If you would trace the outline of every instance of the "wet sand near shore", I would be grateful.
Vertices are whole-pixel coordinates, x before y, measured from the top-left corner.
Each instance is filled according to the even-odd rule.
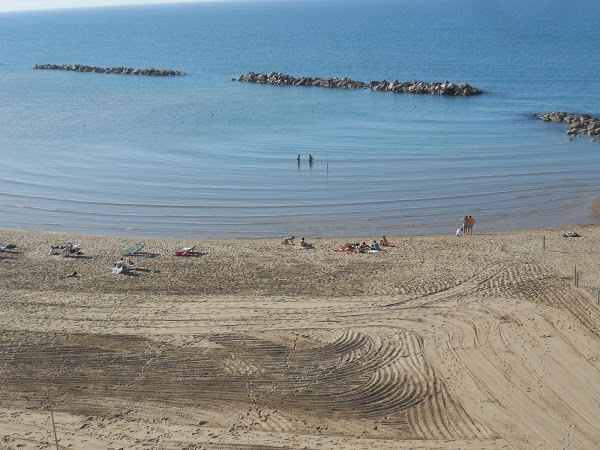
[[[13,243],[16,248],[0,253],[0,274],[3,288],[0,298],[0,449],[55,448],[47,389],[51,396],[60,448],[315,449],[409,449],[599,448],[600,444],[600,311],[595,296],[600,287],[600,226],[590,225],[566,229],[545,229],[462,236],[388,237],[399,246],[374,254],[345,254],[332,251],[347,241],[371,241],[379,236],[312,240],[315,250],[282,245],[276,240],[227,240],[187,241],[146,239],[140,264],[128,275],[112,275],[110,268],[133,239],[0,231],[0,244]],[[69,241],[81,244],[83,256],[47,255],[51,245]],[[173,248],[198,244],[198,253],[187,257],[174,256]],[[582,238],[564,238],[563,231],[576,230]],[[579,287],[574,285],[575,266],[579,274]]]

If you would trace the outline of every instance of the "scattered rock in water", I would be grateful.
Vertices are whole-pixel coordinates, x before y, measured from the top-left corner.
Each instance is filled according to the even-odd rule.
[[[33,69],[60,70],[98,73],[119,74],[132,75],[155,76],[168,76],[185,75],[185,72],[173,70],[152,68],[148,69],[140,69],[120,67],[114,68],[105,68],[92,66],[78,65],[65,65],[43,64],[36,64]]]
[[[586,134],[592,136],[600,136],[600,118],[595,118],[588,114],[583,114],[560,112],[553,112],[551,113],[547,113],[537,114],[536,117],[538,117],[544,121],[553,122],[564,122],[568,123],[570,127],[565,133],[570,136],[575,136],[579,134]]]
[[[268,74],[250,72],[240,76],[237,81],[284,86],[290,85],[297,86],[312,86],[343,89],[370,89],[373,91],[384,91],[396,93],[410,93],[440,95],[467,96],[483,94],[483,91],[464,82],[459,84],[453,83],[446,81],[439,83],[429,83],[421,81],[405,82],[396,81],[390,82],[385,80],[366,83],[362,81],[345,78],[332,78],[302,77],[298,78],[285,74],[272,72]]]

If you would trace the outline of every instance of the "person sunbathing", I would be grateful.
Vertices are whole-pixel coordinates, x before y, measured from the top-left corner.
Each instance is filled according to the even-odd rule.
[[[127,260],[123,259],[120,260],[114,264],[115,267],[120,268],[124,268],[129,269],[134,267],[135,263],[136,262],[129,258]]]
[[[375,240],[374,239],[371,249],[377,251],[381,251],[381,248],[379,243]]]
[[[360,245],[357,246],[357,252],[360,253],[367,253],[371,248],[370,246],[366,244],[367,243],[363,241]]]
[[[306,242],[304,237],[303,236],[300,242],[300,247],[310,249],[314,248],[312,244]]]
[[[63,278],[75,277],[79,277],[78,273],[76,272],[78,271],[75,271],[70,274],[66,275],[63,276]]]
[[[576,232],[572,231],[568,232],[564,232],[563,234],[563,237],[582,237],[581,235]]]
[[[293,242],[295,238],[294,236],[290,236],[292,237],[288,237],[284,238],[281,244],[286,245],[294,245],[294,242]]]
[[[346,250],[350,250],[355,251],[359,244],[357,242],[356,244],[350,243],[348,243],[348,242],[344,244],[343,249]]]
[[[386,237],[387,236],[383,236],[379,243],[382,246],[389,246],[390,243],[389,242]]]
[[[191,247],[184,247],[175,249],[175,255],[178,256],[189,256],[196,253],[196,245],[195,245]]]

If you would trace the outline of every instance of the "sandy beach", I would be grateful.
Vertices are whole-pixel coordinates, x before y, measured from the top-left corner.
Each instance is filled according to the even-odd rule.
[[[600,284],[600,225],[588,225],[565,229],[540,229],[501,233],[454,236],[390,237],[397,246],[376,254],[346,254],[332,251],[346,242],[370,241],[381,236],[307,240],[316,246],[311,251],[280,244],[279,240],[207,240],[189,241],[146,239],[141,262],[127,275],[110,273],[123,247],[130,247],[136,239],[0,231],[0,244],[13,243],[17,246],[0,254],[0,330],[0,449],[55,449],[49,403],[51,398],[59,448],[102,449],[441,449],[591,449],[600,447],[600,309],[596,303]],[[47,255],[51,245],[69,242],[80,244],[84,255]],[[176,257],[172,249],[197,244],[197,255]],[[562,237],[569,230],[576,230],[582,238]],[[579,275],[578,287],[574,282],[575,269]]]

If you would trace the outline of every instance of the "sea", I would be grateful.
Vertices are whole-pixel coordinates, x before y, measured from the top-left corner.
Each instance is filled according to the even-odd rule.
[[[585,135],[570,140],[565,123],[546,123],[531,115],[559,110],[600,116],[600,2],[592,0],[555,1],[493,0],[247,1],[197,3],[0,13],[0,228],[75,234],[142,237],[267,238],[289,235],[313,237],[454,234],[465,214],[476,217],[475,233],[594,223],[592,204],[600,195],[600,143]],[[358,80],[466,82],[486,92],[482,96],[457,97],[243,83],[234,80],[249,71],[317,77],[346,77]],[[185,77],[149,77],[32,69],[35,64],[77,64],[105,67],[160,68],[186,71]]]

